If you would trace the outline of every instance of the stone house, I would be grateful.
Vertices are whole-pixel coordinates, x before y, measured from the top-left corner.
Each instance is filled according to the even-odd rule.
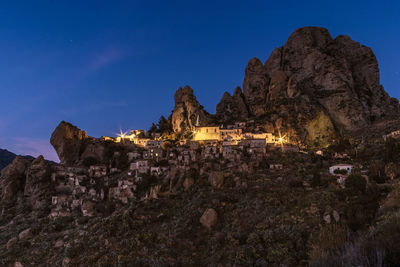
[[[162,141],[154,140],[148,140],[145,145],[145,148],[149,149],[154,148],[161,148],[162,143],[163,143]]]
[[[97,178],[108,175],[107,174],[107,167],[104,165],[91,165],[89,169],[89,176],[92,177]]]
[[[237,128],[242,129],[246,127],[246,122],[235,122],[235,123],[234,127]]]
[[[232,161],[241,159],[240,158],[240,156],[241,152],[239,151],[238,150],[236,146],[229,145],[227,146],[222,146],[221,150],[223,158]]]
[[[147,173],[148,173],[149,169],[148,162],[147,160],[140,160],[130,164],[130,170],[135,171],[136,173],[136,177],[138,174]]]
[[[193,136],[193,140],[197,141],[214,140],[220,140],[220,128],[217,126],[214,126],[210,127],[195,127],[195,128]]]
[[[219,158],[219,152],[217,147],[215,146],[205,146],[203,152],[203,157],[204,159],[208,159]]]
[[[130,162],[136,159],[139,159],[141,157],[141,153],[140,153],[137,151],[132,151],[134,152],[129,152],[127,153],[128,161]]]
[[[338,159],[345,159],[349,158],[348,155],[349,154],[343,153],[339,153],[335,152],[333,156],[333,158]]]
[[[238,140],[242,139],[242,129],[220,129],[220,139],[218,140],[227,140],[229,141],[234,140]]]

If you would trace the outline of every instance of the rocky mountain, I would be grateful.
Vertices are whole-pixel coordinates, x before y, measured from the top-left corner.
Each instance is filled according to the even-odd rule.
[[[16,156],[14,153],[10,152],[9,151],[4,149],[0,149],[0,171],[9,164],[11,163]]]
[[[202,120],[208,118],[214,118],[220,123],[226,123],[237,120],[256,119],[260,125],[266,128],[286,132],[292,132],[292,139],[310,145],[325,145],[344,133],[350,133],[363,129],[380,120],[399,114],[400,110],[397,99],[389,97],[380,83],[379,70],[377,59],[371,49],[354,41],[350,37],[341,35],[333,39],[327,29],[318,27],[304,27],[293,32],[287,41],[282,47],[274,49],[264,65],[257,57],[250,60],[245,70],[245,77],[243,83],[243,94],[238,86],[232,96],[226,91],[217,107],[216,117],[212,117],[203,109],[194,96],[191,87],[179,88],[175,96],[175,106],[172,116],[173,130],[180,133],[185,127],[191,128],[198,114]]]

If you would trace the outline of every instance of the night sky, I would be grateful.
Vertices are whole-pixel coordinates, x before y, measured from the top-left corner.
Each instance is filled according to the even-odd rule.
[[[121,129],[147,129],[163,115],[168,116],[173,108],[173,94],[178,87],[190,84],[201,104],[211,113],[215,113],[215,107],[225,91],[233,92],[234,88],[242,85],[245,66],[250,58],[257,57],[264,62],[275,47],[281,47],[294,29],[306,26],[320,26],[328,28],[333,37],[343,34],[373,49],[379,61],[381,73],[381,82],[392,97],[400,98],[400,2],[393,1],[328,1],[283,1],[86,1],[3,1],[0,5],[0,147],[18,154],[43,155],[50,160],[59,160],[49,143],[51,133],[61,120],[69,121],[95,137],[106,135],[114,136]]]

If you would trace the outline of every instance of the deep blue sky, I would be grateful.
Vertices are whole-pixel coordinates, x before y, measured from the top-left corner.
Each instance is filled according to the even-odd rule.
[[[199,101],[209,112],[213,112],[224,91],[232,92],[236,85],[242,86],[245,66],[250,58],[257,57],[264,62],[275,47],[283,45],[293,30],[305,26],[322,26],[328,28],[333,37],[344,34],[359,42],[372,48],[380,62],[381,82],[392,97],[400,97],[400,4],[396,1],[320,1],[98,1],[72,1],[2,1],[0,5],[0,147],[20,154],[43,155],[52,160],[57,158],[49,143],[50,134],[61,120],[69,121],[88,132],[90,136],[113,135],[121,129],[147,128],[162,115],[168,116],[173,108],[173,95],[178,86],[191,85]]]

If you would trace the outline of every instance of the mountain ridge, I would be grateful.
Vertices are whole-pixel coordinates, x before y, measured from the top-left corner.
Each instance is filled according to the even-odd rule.
[[[360,44],[347,36],[340,35],[333,39],[327,29],[319,27],[303,27],[294,31],[282,47],[274,49],[264,64],[257,58],[250,59],[246,67],[242,89],[236,86],[233,95],[226,91],[217,106],[215,114],[210,114],[203,109],[192,109],[189,115],[180,106],[189,106],[202,107],[194,95],[193,89],[185,90],[178,89],[181,101],[178,103],[175,98],[175,107],[171,115],[173,132],[181,133],[192,129],[198,116],[204,124],[211,122],[215,124],[226,124],[236,120],[257,119],[269,129],[273,128],[280,131],[293,131],[297,140],[308,145],[325,145],[340,137],[345,133],[352,133],[368,127],[378,120],[400,115],[400,108],[398,100],[389,96],[380,83],[379,65],[371,48]]]

